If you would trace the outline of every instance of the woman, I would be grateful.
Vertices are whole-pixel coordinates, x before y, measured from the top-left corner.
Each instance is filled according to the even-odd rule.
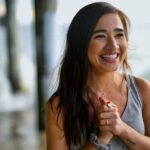
[[[48,102],[46,121],[47,147],[48,150],[109,150],[107,149],[116,150],[150,150],[150,84],[143,79],[127,74],[130,68],[127,62],[128,45],[129,19],[122,11],[108,3],[104,2],[95,2],[97,3],[90,4],[81,9],[75,16],[70,25],[67,35],[66,48],[60,71],[60,75],[59,84],[57,89]]]

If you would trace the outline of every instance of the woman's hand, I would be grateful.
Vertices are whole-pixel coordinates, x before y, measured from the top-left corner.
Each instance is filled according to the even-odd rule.
[[[94,122],[96,126],[99,126],[97,127],[101,128],[101,123],[100,123],[101,121],[100,114],[104,112],[105,112],[105,107],[109,107],[110,109],[110,105],[111,105],[109,101],[105,99],[106,100],[102,99],[99,99],[100,95],[104,95],[103,94],[90,88],[88,88],[87,93],[87,98],[89,105],[89,112],[90,116],[89,121],[90,123]],[[100,128],[100,135],[97,136],[99,137],[102,144],[107,144],[109,142],[113,135],[110,131],[102,130]],[[95,118],[94,116],[95,114]]]
[[[118,111],[118,109],[116,105],[109,101],[104,99],[103,97],[102,105],[101,105],[99,110],[97,123],[99,127],[100,131],[102,131],[102,133],[106,132],[110,132],[114,135],[120,135],[122,131],[124,126],[125,126],[124,122],[121,120],[120,115]]]

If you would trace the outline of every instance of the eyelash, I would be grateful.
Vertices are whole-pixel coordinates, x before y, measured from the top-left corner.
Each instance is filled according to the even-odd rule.
[[[103,35],[99,35],[95,36],[95,38],[105,38],[107,36]]]
[[[122,33],[120,33],[115,36],[117,37],[123,37],[125,35]]]
[[[124,33],[119,33],[114,36],[117,38],[125,36],[124,35]],[[98,35],[96,36],[94,37],[96,38],[106,38],[106,35]]]

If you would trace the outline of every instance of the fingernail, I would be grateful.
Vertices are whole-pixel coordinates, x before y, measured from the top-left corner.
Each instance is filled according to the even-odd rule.
[[[107,105],[109,109],[112,109],[112,105],[110,101],[106,103],[108,104]]]

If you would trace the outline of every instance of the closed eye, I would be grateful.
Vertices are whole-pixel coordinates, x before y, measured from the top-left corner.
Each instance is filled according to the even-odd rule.
[[[119,33],[115,35],[115,37],[120,38],[120,37],[124,37],[124,33]]]
[[[101,34],[95,36],[93,37],[97,39],[98,38],[106,38],[106,35],[101,35],[103,34],[99,35]]]

